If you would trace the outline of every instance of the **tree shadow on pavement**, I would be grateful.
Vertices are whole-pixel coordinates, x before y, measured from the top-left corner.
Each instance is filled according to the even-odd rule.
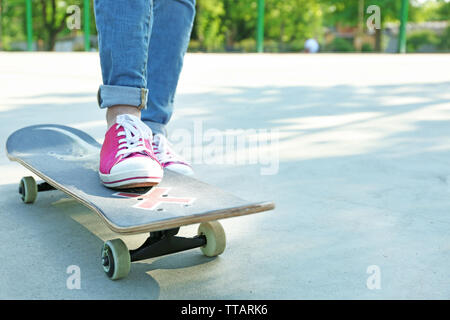
[[[133,264],[129,278],[115,282],[107,280],[99,266],[98,256],[102,240],[62,213],[84,216],[82,205],[71,205],[58,210],[50,204],[59,196],[48,194],[32,206],[24,205],[9,194],[18,192],[15,185],[0,185],[0,202],[4,213],[0,219],[0,233],[4,239],[11,239],[16,243],[10,244],[3,240],[0,248],[7,258],[3,265],[9,276],[2,274],[3,296],[14,297],[157,298],[161,296],[180,296],[181,287],[185,297],[199,289],[186,284],[203,281],[202,296],[254,298],[241,288],[259,288],[261,297],[282,298],[297,296],[323,298],[346,297],[375,297],[364,285],[367,265],[380,262],[385,270],[392,270],[381,294],[386,298],[416,298],[448,296],[448,288],[442,286],[448,267],[448,256],[444,251],[448,242],[448,217],[450,181],[450,109],[449,82],[434,83],[405,83],[369,86],[343,85],[329,87],[299,86],[234,87],[202,93],[181,93],[177,98],[174,117],[169,125],[169,133],[182,128],[193,134],[195,121],[202,121],[203,132],[212,128],[220,130],[239,129],[275,130],[279,132],[279,171],[273,176],[261,175],[256,165],[245,163],[241,165],[221,165],[194,163],[199,178],[248,199],[273,199],[277,206],[276,212],[252,216],[228,222],[232,240],[239,244],[240,250],[226,252],[229,262],[218,265],[221,258],[211,260],[191,251]],[[57,112],[54,119],[87,121],[98,115],[91,104],[46,105],[45,113]],[[13,112],[3,111],[0,117],[9,130],[18,129],[25,123],[61,122],[31,115],[29,106],[15,106],[26,121],[17,122]],[[66,266],[80,264],[86,290],[66,290],[65,283],[67,277]],[[280,240],[275,251],[271,241],[275,238]],[[40,276],[28,275],[39,269]],[[191,267],[200,272],[187,272]],[[217,281],[218,270],[223,278]]]

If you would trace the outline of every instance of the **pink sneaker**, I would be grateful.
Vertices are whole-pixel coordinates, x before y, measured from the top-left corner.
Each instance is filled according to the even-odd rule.
[[[193,170],[186,160],[185,160],[179,155],[175,153],[171,147],[170,143],[164,135],[160,134],[155,134],[153,138],[153,150],[157,158],[163,167],[170,170],[186,175],[190,176],[194,174]]]
[[[140,119],[132,115],[127,114],[117,116],[117,122],[106,132],[105,137],[100,154],[100,163],[99,174],[101,182],[106,186],[112,188],[123,188],[152,186],[157,184],[162,180],[163,174],[163,169],[153,152],[152,147],[152,131]]]

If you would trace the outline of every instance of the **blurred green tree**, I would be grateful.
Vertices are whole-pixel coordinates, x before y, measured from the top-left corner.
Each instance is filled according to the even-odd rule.
[[[196,10],[195,27],[192,34],[197,38],[203,48],[208,51],[216,51],[222,48],[224,37],[222,18],[225,12],[224,9],[224,2],[220,0],[203,0],[201,1],[197,1],[196,6]]]
[[[323,43],[326,28],[335,28],[339,26],[356,28],[356,36],[360,36],[366,27],[365,23],[369,15],[365,11],[368,5],[376,5],[380,7],[381,29],[387,22],[398,21],[400,12],[400,1],[381,0],[265,0],[265,47],[267,52],[301,51],[305,40],[312,37]],[[197,14],[192,35],[191,48],[197,51],[240,51],[247,52],[256,50],[257,0],[197,0]],[[71,31],[66,27],[67,9],[68,5],[77,5],[84,13],[83,0],[33,0],[33,33],[42,50],[53,50],[57,39],[62,36],[82,34],[83,30]],[[11,44],[26,41],[25,0],[0,0],[0,48],[11,49]],[[409,21],[439,21],[448,20],[450,16],[450,2],[445,0],[433,0],[420,5],[411,5],[409,12]],[[380,51],[382,42],[380,30],[376,30],[374,51]],[[448,47],[448,32],[443,35],[439,48]],[[95,34],[95,21],[93,10],[90,10],[91,22],[91,33]],[[363,43],[359,42],[357,47],[362,50]],[[340,42],[343,46],[347,50],[348,46]]]
[[[231,50],[245,47],[248,51],[248,46],[256,36],[257,6],[257,0],[197,0],[197,15],[193,32],[193,39],[202,43],[205,49],[211,49],[216,51]],[[308,37],[321,38],[322,10],[319,0],[265,0],[266,11],[265,20],[265,41],[278,41],[278,51],[300,50]]]
[[[62,0],[35,0],[33,8],[34,9],[33,16],[36,17],[33,22],[33,27],[37,36],[43,41],[44,47],[43,49],[51,51],[54,50],[57,38],[61,34],[68,34],[72,32],[67,27],[67,18],[72,14],[67,12],[67,7],[74,5],[79,6],[81,15],[84,13],[84,0],[72,0],[68,1]],[[93,13],[90,9],[91,21],[93,20]]]
[[[39,50],[54,50],[55,44],[58,36],[70,34],[72,32],[76,33],[77,31],[72,31],[67,28],[66,19],[71,13],[67,13],[67,8],[72,5],[76,5],[80,8],[81,16],[84,11],[84,0],[72,0],[68,1],[60,0],[34,0],[32,6],[33,30],[34,38],[38,43]],[[10,49],[11,43],[26,40],[25,0],[0,0],[0,41],[5,49]],[[95,19],[92,10],[90,12],[92,29],[95,33]]]
[[[7,50],[11,48],[11,44],[16,41],[25,41],[25,6],[23,1],[10,1],[0,0],[0,41],[2,50]]]
[[[365,23],[368,17],[366,10],[368,5],[377,5],[380,9],[380,23],[381,29],[375,29],[375,51],[381,51],[382,35],[381,30],[386,22],[394,21],[398,21],[399,18],[401,2],[399,1],[385,0],[374,0],[366,1],[362,0],[356,1],[330,0],[320,0],[324,9],[324,16],[325,26],[330,27],[334,27],[338,25],[350,27],[355,27],[366,28]],[[362,1],[363,11],[358,10]],[[410,11],[414,13],[415,11],[413,7]],[[359,25],[362,21],[363,25]],[[362,13],[364,16],[360,17]]]
[[[286,1],[266,0],[267,13],[265,22],[266,38],[269,40],[277,40],[279,44],[279,51],[297,51],[303,49],[303,45],[306,39],[311,38],[315,38],[319,41],[322,36],[322,19],[323,13],[322,8],[319,2],[314,0],[290,0]]]
[[[407,38],[407,52],[421,52],[434,51],[439,46],[440,42],[439,38],[433,31],[427,30],[422,30],[420,31],[416,31],[409,34]]]

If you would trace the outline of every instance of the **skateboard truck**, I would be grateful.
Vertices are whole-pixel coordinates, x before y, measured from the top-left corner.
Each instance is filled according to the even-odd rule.
[[[130,251],[131,262],[147,259],[188,250],[205,246],[207,242],[205,235],[197,235],[192,238],[188,238],[176,236],[180,228],[175,228],[167,230],[152,232],[145,242],[138,248]]]
[[[26,203],[33,203],[36,199],[37,197],[37,193],[40,192],[53,190],[57,189],[45,181],[43,182],[37,183],[32,176],[28,176],[22,178],[19,185],[19,193],[21,196],[22,200]]]
[[[129,250],[124,242],[120,239],[109,240],[104,243],[101,255],[101,263],[106,274],[110,279],[115,280],[123,278],[127,276],[130,270],[132,262],[143,260],[188,250],[196,248],[200,248],[204,255],[210,257],[214,257],[220,255],[225,250],[226,240],[224,229],[218,221],[208,221],[200,224],[198,230],[198,234],[191,238],[176,236],[178,234],[180,227],[159,231],[150,232],[150,235],[142,245],[136,249]]]

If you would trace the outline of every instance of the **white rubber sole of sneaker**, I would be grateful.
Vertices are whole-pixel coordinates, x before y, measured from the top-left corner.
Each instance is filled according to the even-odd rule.
[[[134,170],[132,171],[128,171],[115,174],[103,174],[99,172],[100,179],[103,184],[107,187],[112,188],[118,188],[141,187],[152,186],[156,185],[160,183],[162,179],[162,171],[160,176],[149,176],[148,171],[144,170]]]
[[[193,170],[190,166],[179,164],[172,164],[167,166],[164,168],[187,176],[192,176],[194,175],[194,171]]]

